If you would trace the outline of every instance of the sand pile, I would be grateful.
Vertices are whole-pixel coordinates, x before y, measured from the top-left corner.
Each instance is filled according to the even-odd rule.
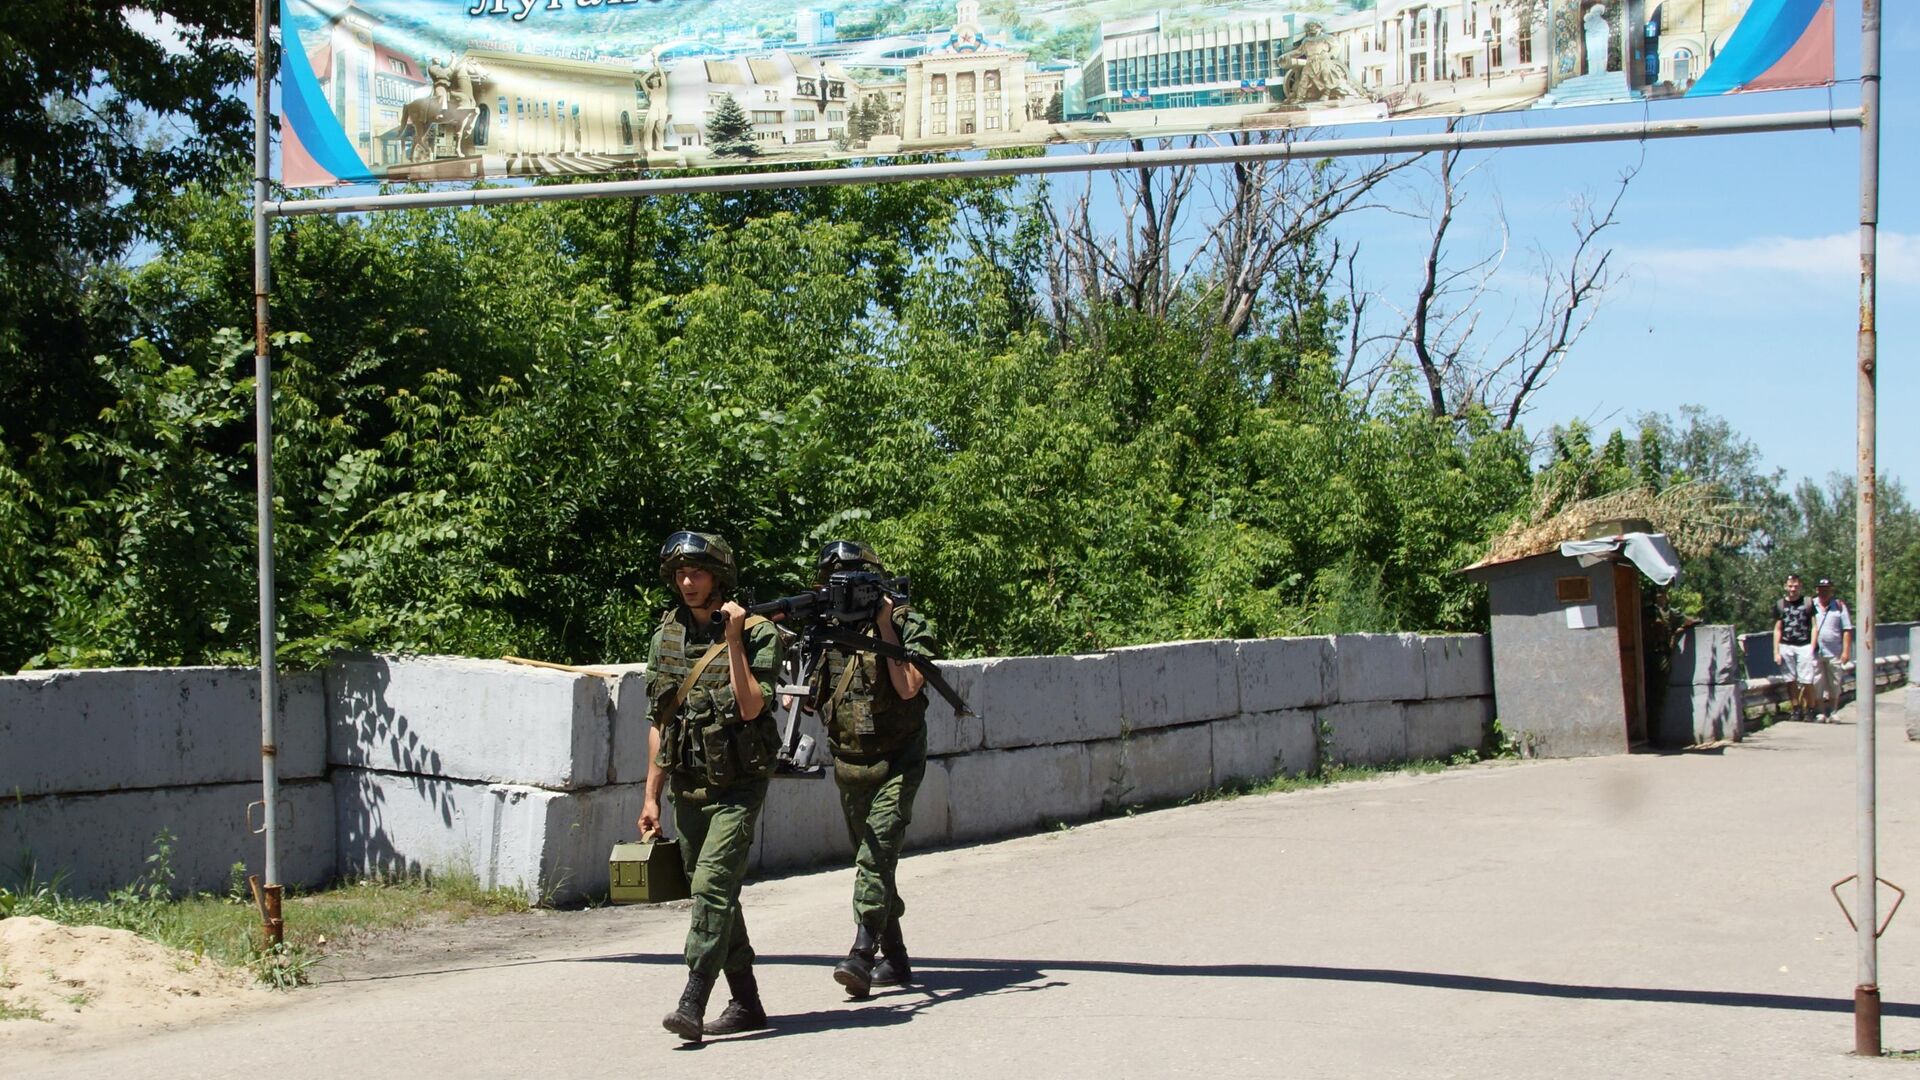
[[[67,926],[37,917],[0,918],[0,1043],[83,1032],[102,1032],[158,1026],[196,1019],[266,996],[248,973],[149,941],[125,930]]]

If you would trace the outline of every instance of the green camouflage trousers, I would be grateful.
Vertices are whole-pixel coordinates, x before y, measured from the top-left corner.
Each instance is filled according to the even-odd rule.
[[[906,745],[889,757],[868,765],[835,761],[835,777],[845,818],[855,849],[856,878],[853,903],[856,920],[878,937],[890,918],[898,919],[906,910],[896,887],[896,870],[917,793],[926,772],[927,736],[923,726]]]
[[[725,971],[740,971],[751,965],[754,956],[739,898],[754,838],[754,829],[768,790],[767,778],[705,791],[674,776],[670,793],[683,861],[688,873],[692,903],[691,925],[686,939],[685,960],[691,971],[714,977]]]

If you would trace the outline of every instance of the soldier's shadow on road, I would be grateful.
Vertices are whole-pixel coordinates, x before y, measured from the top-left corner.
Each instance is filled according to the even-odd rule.
[[[1035,992],[1067,985],[1064,980],[1049,978],[1041,964],[1020,960],[916,958],[914,962],[914,983],[910,986],[876,988],[872,996],[864,1000],[847,1000],[840,1008],[794,1013],[769,1012],[770,1028],[734,1037],[727,1041],[748,1041],[848,1028],[887,1027],[907,1023],[928,1009],[962,1000]],[[755,958],[755,966],[784,965],[811,967],[827,972],[843,957],[837,955],[761,954]],[[582,958],[581,962],[652,964],[679,966],[685,962],[678,954],[635,954]],[[724,983],[715,998],[724,997]]]

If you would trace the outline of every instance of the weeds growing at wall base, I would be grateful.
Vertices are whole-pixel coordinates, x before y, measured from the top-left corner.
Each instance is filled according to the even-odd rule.
[[[330,947],[342,946],[367,933],[525,910],[531,906],[518,890],[482,887],[472,874],[459,872],[368,877],[310,893],[290,889],[283,903],[286,941],[269,949],[262,944],[260,917],[244,887],[244,866],[237,865],[227,894],[174,895],[171,885],[172,836],[164,831],[156,838],[144,872],[133,882],[100,900],[67,895],[60,878],[41,879],[29,858],[22,861],[15,888],[0,886],[0,918],[37,916],[68,925],[125,929],[150,940],[228,965],[247,967],[263,984],[283,990],[303,984]],[[11,1010],[0,998],[0,1019],[24,1018],[20,1010]]]

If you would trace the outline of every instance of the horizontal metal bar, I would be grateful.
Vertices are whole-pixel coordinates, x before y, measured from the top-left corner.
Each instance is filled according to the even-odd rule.
[[[1309,159],[1641,140],[1859,127],[1863,113],[1858,107],[1769,114],[1496,130],[1461,131],[1316,140],[1308,138],[1267,143],[1008,159],[988,159],[830,169],[714,174],[561,185],[428,191],[266,202],[265,214],[278,217],[391,210],[466,207],[560,200],[742,191],[940,179],[1037,175],[1299,158]]]

